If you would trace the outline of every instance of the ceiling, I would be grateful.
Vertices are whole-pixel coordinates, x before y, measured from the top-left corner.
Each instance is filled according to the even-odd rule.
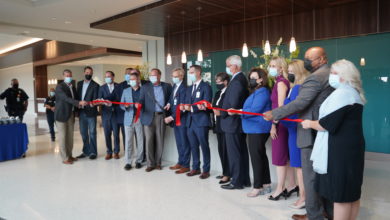
[[[107,56],[76,61],[67,63],[60,64],[62,65],[71,66],[84,66],[102,64],[107,65],[105,64],[112,65],[128,65],[126,66],[133,65],[142,65],[143,61],[142,62],[142,57],[124,56],[112,55]]]
[[[17,36],[13,35],[5,34],[0,33],[0,51],[4,49],[14,45],[17,44],[24,42],[31,39],[33,38],[22,36]]]
[[[8,0],[0,0],[0,40],[0,48],[5,47],[24,38],[33,37],[74,43],[138,51],[142,51],[142,48],[147,40],[159,39],[153,36],[126,33],[114,31],[102,30],[90,28],[90,23],[97,21],[110,16],[148,4],[155,2],[157,0],[115,0],[115,4],[105,0]],[[8,35],[15,36],[14,39]]]
[[[266,14],[266,0],[167,0],[163,0],[158,2],[131,10],[90,24],[93,28],[132,33],[163,37],[168,31],[168,19],[169,21],[169,32],[173,34],[183,32],[183,19],[184,21],[184,32],[192,31],[198,29],[199,14],[198,7],[200,7],[200,21],[202,29],[229,24],[244,22],[244,16],[246,20],[252,20],[275,16],[290,14],[292,13],[292,0],[267,0],[268,10]],[[331,7],[363,0],[295,0],[293,6],[294,14],[305,11],[309,11],[314,9]],[[244,15],[244,5],[246,10]],[[182,11],[185,13],[183,17]]]

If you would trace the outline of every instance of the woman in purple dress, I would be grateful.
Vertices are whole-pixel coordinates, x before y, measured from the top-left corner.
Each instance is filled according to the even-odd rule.
[[[278,181],[277,186],[275,190],[271,196],[269,196],[269,200],[273,200],[275,201],[279,200],[282,196],[286,198],[294,192],[299,190],[295,183],[293,169],[289,165],[288,135],[288,131],[286,127],[282,124],[278,122],[274,121],[272,125],[271,131],[272,145],[272,164],[276,166],[277,175]],[[273,57],[269,64],[269,75],[275,78],[275,84],[272,90],[271,98],[272,104],[272,109],[274,109],[283,106],[289,90],[291,85],[287,79],[287,64],[284,58],[278,57]],[[288,181],[286,190],[285,184],[286,177]]]

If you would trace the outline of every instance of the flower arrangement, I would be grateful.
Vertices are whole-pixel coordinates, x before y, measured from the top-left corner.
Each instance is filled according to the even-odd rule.
[[[136,66],[136,70],[137,68],[141,73],[141,80],[147,80],[149,77],[149,65],[150,67],[149,63],[145,62],[141,65],[142,66],[138,65]]]

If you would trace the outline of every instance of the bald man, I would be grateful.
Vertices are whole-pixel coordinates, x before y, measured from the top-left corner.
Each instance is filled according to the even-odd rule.
[[[330,87],[328,81],[330,70],[325,50],[320,47],[312,47],[307,50],[305,54],[304,63],[305,68],[312,73],[304,82],[301,86],[298,97],[293,101],[288,104],[265,113],[265,118],[268,120],[279,120],[293,114],[298,114],[300,119],[318,120],[320,104],[332,93],[334,89]],[[301,151],[302,166],[306,199],[305,203],[307,214],[305,215],[293,215],[292,218],[296,220],[310,219],[311,220],[324,219],[324,212],[329,216],[333,216],[333,204],[321,198],[317,193],[314,186],[316,174],[313,170],[312,163],[310,159],[316,134],[316,131],[310,129],[306,130],[302,128],[301,124],[298,124],[298,129],[297,144]]]

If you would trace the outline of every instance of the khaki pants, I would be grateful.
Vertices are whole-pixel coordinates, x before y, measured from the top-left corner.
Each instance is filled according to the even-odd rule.
[[[147,165],[148,167],[152,167],[161,166],[161,160],[163,152],[164,140],[165,128],[164,119],[164,115],[162,114],[155,113],[154,118],[150,126],[144,126],[144,130],[146,142],[146,149]]]
[[[67,122],[62,122],[56,121],[57,125],[59,141],[60,151],[61,156],[63,161],[68,160],[72,157],[73,144],[73,140],[74,128],[75,118],[73,114],[68,120]]]

